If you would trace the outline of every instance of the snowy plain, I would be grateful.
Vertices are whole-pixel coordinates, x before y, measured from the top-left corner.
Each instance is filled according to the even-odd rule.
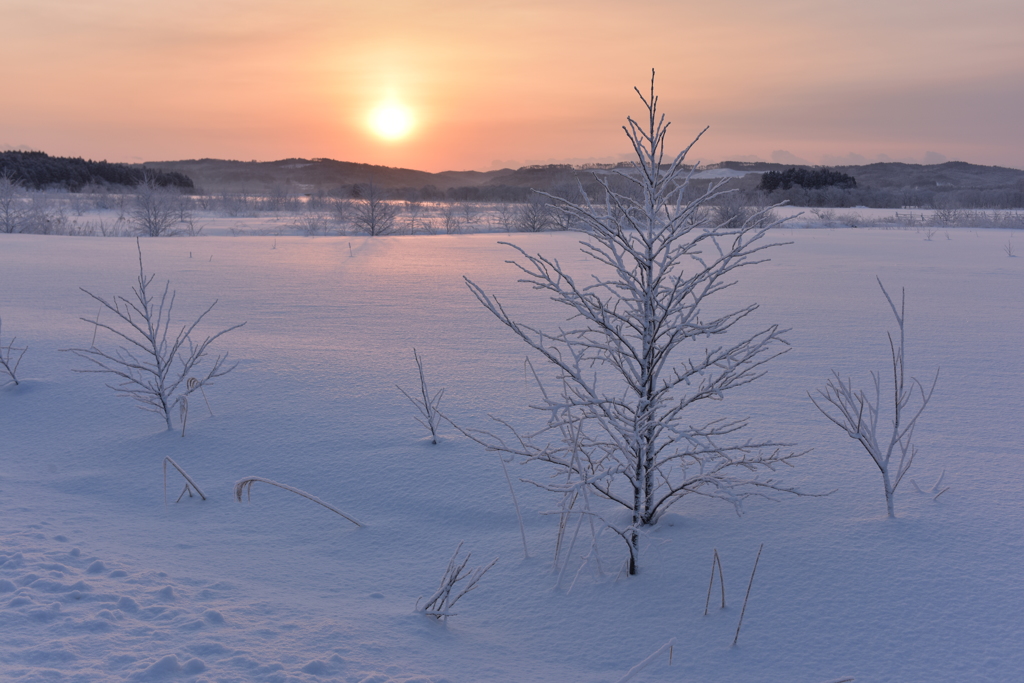
[[[428,381],[446,390],[442,409],[461,425],[485,428],[489,414],[528,422],[536,390],[524,380],[524,347],[477,303],[461,280],[466,275],[540,327],[557,327],[566,313],[516,280],[503,239],[586,270],[575,233],[367,237],[213,236],[141,240],[147,270],[177,291],[178,321],[193,317],[216,299],[207,331],[247,322],[216,344],[240,365],[206,391],[215,416],[193,404],[185,437],[106,388],[101,376],[73,372],[85,362],[62,349],[90,344],[97,308],[79,286],[104,296],[129,294],[137,272],[135,239],[5,235],[0,243],[0,309],[3,337],[28,346],[16,385],[0,386],[0,681],[342,681],[347,683],[512,681],[612,683],[673,637],[673,656],[658,656],[633,681],[819,683],[853,676],[858,681],[1010,681],[1024,672],[1024,387],[1024,259],[1007,256],[1008,231],[953,229],[932,241],[916,230],[779,228],[770,262],[740,271],[738,284],[718,299],[724,308],[759,301],[752,325],[781,324],[792,347],[761,380],[713,406],[725,415],[750,417],[753,434],[813,448],[785,478],[807,492],[831,495],[749,502],[742,517],[715,501],[687,497],[646,537],[638,577],[618,575],[626,551],[610,539],[602,548],[604,575],[585,570],[569,591],[552,571],[556,500],[517,478],[545,476],[543,470],[511,466],[531,554],[525,559],[515,512],[498,458],[444,426],[440,445],[432,445],[397,386],[418,388],[412,347],[424,357]],[[920,454],[909,474],[896,495],[896,520],[886,519],[880,476],[865,454],[815,410],[806,393],[822,387],[833,369],[864,387],[870,370],[886,371],[891,317],[874,276],[892,291],[907,288],[907,370],[924,381],[941,366],[937,393],[917,429]],[[445,624],[413,611],[418,597],[431,593],[460,540],[478,565],[501,558]],[[363,521],[362,529],[298,496],[257,483],[250,502],[234,502],[231,484],[250,474],[300,487]],[[167,455],[187,470],[210,498],[174,500],[184,482],[172,473],[164,503],[161,463]],[[714,548],[723,561],[728,608],[703,615]],[[759,544],[763,549],[737,647],[730,646]],[[928,493],[943,473],[943,496]]]

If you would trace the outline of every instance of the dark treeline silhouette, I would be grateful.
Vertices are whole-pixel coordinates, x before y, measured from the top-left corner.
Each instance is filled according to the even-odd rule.
[[[194,185],[191,179],[180,172],[160,170],[103,161],[84,160],[80,158],[53,157],[42,152],[7,151],[0,153],[0,175],[5,175],[25,188],[37,190],[50,189],[65,189],[72,192],[79,192],[88,187],[120,186],[133,187],[148,181],[158,186],[179,188],[183,190],[194,190]]]
[[[851,189],[857,187],[855,178],[847,174],[827,168],[820,168],[810,169],[794,167],[781,172],[767,171],[761,177],[759,189],[769,192],[779,189],[787,190],[796,185],[809,189],[816,189],[833,186],[843,189]]]

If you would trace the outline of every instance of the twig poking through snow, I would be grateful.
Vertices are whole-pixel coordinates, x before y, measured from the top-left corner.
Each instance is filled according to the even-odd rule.
[[[413,352],[419,374],[421,394],[421,398],[414,398],[401,387],[396,385],[400,392],[415,405],[423,416],[424,420],[416,418],[418,422],[430,431],[433,445],[437,445],[437,429],[440,417],[439,406],[445,390],[441,388],[437,393],[431,396],[426,383],[422,361],[414,347]]]
[[[0,345],[0,364],[9,376],[15,385],[19,385],[16,375],[17,368],[23,356],[27,350],[27,347],[14,347],[15,338],[12,337],[10,341],[6,346]],[[2,320],[0,320],[0,325],[2,325]]]
[[[469,570],[465,569],[472,554],[468,552],[466,556],[459,564],[457,559],[463,543],[460,541],[442,577],[439,588],[424,604],[423,608],[419,609],[419,599],[415,609],[427,615],[446,621],[448,617],[456,615],[450,610],[459,599],[475,588],[480,579],[495,565],[499,558],[495,558],[488,565]],[[464,581],[466,582],[456,592],[456,585]]]
[[[762,543],[759,548],[755,561],[743,604],[732,646],[736,646],[745,613],[746,608],[759,560],[764,544]]]
[[[245,477],[234,484],[234,496],[238,502],[242,502],[243,493],[247,494],[247,499],[251,494],[251,489],[254,483],[261,482],[289,491],[314,502],[338,514],[359,527],[363,527],[364,525],[352,517],[314,496],[294,487],[261,477]]]
[[[675,642],[675,638],[671,639],[652,654],[629,670],[624,677],[620,679],[618,683],[626,683],[631,680],[665,651],[668,650],[670,654],[670,664],[671,662],[671,655]]]

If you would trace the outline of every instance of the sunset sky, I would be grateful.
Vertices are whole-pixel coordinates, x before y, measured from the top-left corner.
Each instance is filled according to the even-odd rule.
[[[263,0],[0,0],[0,149],[35,149],[55,155],[134,162],[208,157],[250,160],[322,157],[435,171],[495,168],[540,163],[618,161],[629,153],[621,127],[626,115],[640,114],[633,85],[645,87],[655,67],[662,108],[673,123],[676,150],[706,125],[711,127],[693,154],[706,162],[730,159],[833,164],[896,160],[933,163],[947,159],[1024,168],[1024,3],[1019,0],[715,0],[411,1]]]

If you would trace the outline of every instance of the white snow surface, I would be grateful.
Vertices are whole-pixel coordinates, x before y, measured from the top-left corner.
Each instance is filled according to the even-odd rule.
[[[185,438],[104,386],[103,376],[73,372],[83,361],[60,349],[90,344],[97,307],[78,287],[106,296],[129,293],[137,271],[135,239],[4,235],[0,243],[0,310],[4,335],[30,347],[20,367],[21,386],[0,386],[0,681],[338,681],[349,683],[512,681],[614,683],[673,637],[672,662],[662,652],[633,681],[820,683],[851,676],[860,681],[1011,681],[1024,672],[1024,382],[1024,259],[1005,255],[1006,231],[954,230],[948,239],[926,241],[915,231],[779,229],[771,262],[739,271],[739,283],[720,297],[722,307],[759,301],[752,324],[788,326],[792,351],[770,365],[768,376],[711,407],[724,415],[751,416],[750,434],[814,449],[783,477],[808,492],[832,495],[752,502],[740,518],[722,503],[687,497],[646,536],[637,577],[618,576],[626,547],[611,540],[601,547],[604,575],[585,569],[569,592],[552,571],[556,499],[518,478],[546,476],[543,468],[509,465],[525,520],[530,557],[524,559],[518,523],[499,460],[444,425],[442,442],[433,446],[396,384],[418,390],[412,347],[420,352],[432,389],[446,388],[442,409],[462,425],[486,428],[489,414],[529,423],[534,390],[524,380],[524,347],[477,303],[461,280],[466,274],[523,318],[548,329],[562,323],[566,312],[517,280],[502,238],[586,272],[576,234],[379,237],[203,237],[142,240],[146,269],[175,288],[180,322],[218,301],[203,327],[209,332],[247,321],[214,345],[240,363],[234,372],[205,389],[215,416],[193,399]],[[823,386],[832,369],[865,387],[870,369],[886,372],[891,313],[874,280],[877,274],[892,293],[907,288],[907,371],[925,381],[940,366],[939,387],[914,436],[921,452],[896,495],[896,519],[887,519],[880,477],[864,452],[816,411],[806,394]],[[444,624],[413,610],[418,597],[433,594],[448,559],[461,540],[474,566],[501,559]],[[245,476],[264,477],[302,489],[367,524],[364,529],[288,491],[257,483],[248,502],[235,502],[231,485]],[[723,560],[728,607],[703,614],[714,548]],[[161,462],[168,455],[184,468],[209,496],[173,502],[185,482],[171,472],[164,504]],[[731,644],[759,544],[763,549],[737,647]],[[943,496],[928,493],[944,471]],[[101,331],[96,346],[114,343]]]

